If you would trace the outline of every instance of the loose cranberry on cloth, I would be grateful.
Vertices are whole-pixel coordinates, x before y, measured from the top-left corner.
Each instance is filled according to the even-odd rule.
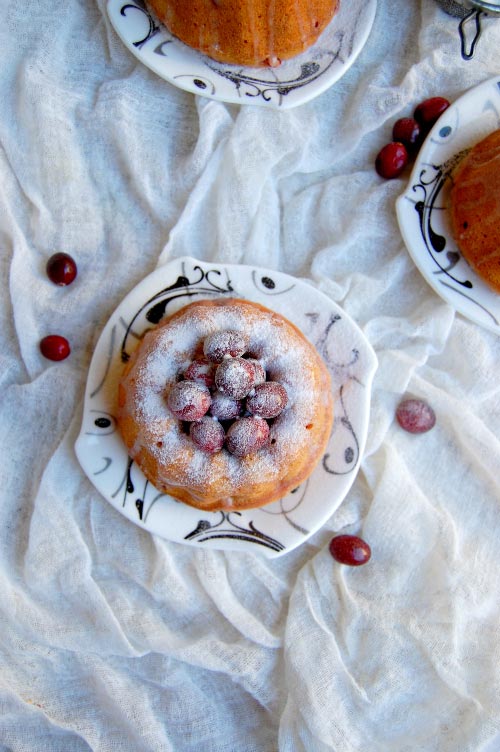
[[[414,153],[422,143],[422,132],[419,123],[413,118],[399,118],[393,126],[392,137],[393,141],[403,143],[408,152]]]
[[[434,411],[431,406],[422,400],[416,399],[408,399],[401,402],[398,406],[396,412],[396,417],[399,424],[407,432],[416,434],[420,433],[424,433],[430,430],[435,426],[436,418]]]
[[[40,350],[43,356],[48,359],[54,361],[60,361],[66,359],[70,354],[71,350],[70,345],[67,339],[60,335],[46,335],[40,342]]]
[[[362,539],[353,535],[344,534],[336,536],[332,539],[329,545],[329,549],[334,559],[340,563],[352,566],[360,566],[368,562],[371,557],[371,550],[369,545]]]
[[[77,275],[77,266],[75,261],[69,254],[62,252],[58,252],[50,257],[46,266],[46,271],[50,280],[56,284],[62,286],[67,286],[73,282]]]
[[[377,155],[375,162],[376,171],[382,178],[390,179],[398,177],[407,165],[408,161],[408,153],[406,147],[401,142],[390,142],[383,147]]]
[[[451,105],[447,98],[436,96],[427,99],[417,105],[414,112],[414,119],[420,124],[424,131],[428,132],[447,108]]]

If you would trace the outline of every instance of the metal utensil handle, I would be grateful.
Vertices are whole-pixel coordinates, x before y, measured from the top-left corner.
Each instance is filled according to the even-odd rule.
[[[500,15],[500,2],[489,2],[486,0],[470,0],[470,4],[476,8],[485,12],[493,14]]]
[[[462,18],[459,24],[459,30],[461,42],[461,55],[464,60],[469,60],[473,57],[476,45],[481,34],[481,11],[472,9],[464,18]],[[473,37],[468,46],[466,23],[473,18],[475,28]]]

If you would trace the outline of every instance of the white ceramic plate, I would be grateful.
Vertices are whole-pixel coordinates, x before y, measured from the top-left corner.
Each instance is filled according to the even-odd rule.
[[[307,51],[275,68],[250,68],[219,63],[190,48],[171,35],[148,9],[142,0],[108,0],[107,10],[111,22],[120,38],[134,55],[162,78],[182,89],[217,100],[231,103],[290,108],[311,100],[328,88],[346,72],[359,55],[369,35],[376,13],[376,0],[343,0],[339,10],[314,46]]]
[[[209,548],[260,551],[269,557],[278,556],[298,546],[321,527],[340,504],[354,481],[364,448],[368,423],[372,379],[377,366],[376,355],[356,324],[331,300],[309,284],[281,273],[248,266],[208,264],[187,257],[169,262],[144,279],[124,300],[106,324],[95,350],[88,375],[81,431],[76,443],[76,453],[84,471],[95,486],[114,507],[139,526],[170,541]],[[282,499],[263,508],[240,512],[203,512],[158,492],[146,479],[135,463],[130,460],[116,426],[117,384],[127,357],[150,327],[194,300],[219,296],[241,297],[258,302],[289,318],[315,345],[329,367],[335,401],[334,426],[327,450],[320,464],[304,484]]]
[[[473,145],[500,126],[500,75],[471,89],[446,110],[432,129],[419,153],[406,190],[397,200],[396,206],[399,225],[408,251],[424,277],[440,296],[462,314],[474,322],[500,334],[500,296],[482,281],[461,255],[452,236],[449,219],[448,210],[452,170]]]

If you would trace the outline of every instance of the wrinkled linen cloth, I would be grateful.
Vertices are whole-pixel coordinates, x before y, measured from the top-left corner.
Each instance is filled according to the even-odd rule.
[[[500,20],[487,21],[472,61],[461,59],[457,23],[432,0],[379,0],[373,31],[353,68],[316,100],[289,111],[230,105],[193,96],[156,77],[129,53],[108,22],[105,1],[38,2],[27,4],[3,2],[0,135],[1,305],[2,325],[0,427],[2,524],[0,530],[0,744],[1,752],[167,751],[240,752],[495,752],[500,749],[500,579],[497,572],[500,540],[500,338],[456,313],[425,281],[407,253],[396,221],[395,200],[404,190],[409,175],[385,182],[374,172],[374,159],[398,117],[410,115],[417,101],[436,94],[453,99],[500,71]],[[185,254],[209,261],[257,264],[310,280],[355,319],[378,356],[367,443],[359,474],[343,503],[320,531],[297,549],[280,558],[198,549],[164,541],[130,523],[100,496],[80,468],[73,448],[80,426],[87,369],[100,332],[122,298],[155,266]],[[420,437],[404,433],[395,422],[395,408],[405,394],[428,400],[438,414],[435,429]],[[327,548],[333,533],[361,534],[372,546],[371,562],[351,569],[334,562]],[[79,265],[78,281],[64,290],[47,282],[44,263],[55,250],[72,253]],[[37,343],[54,330],[71,340],[72,356],[59,364],[42,359]]]

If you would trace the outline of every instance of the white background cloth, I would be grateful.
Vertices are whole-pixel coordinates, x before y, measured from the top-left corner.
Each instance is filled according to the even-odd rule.
[[[396,222],[394,204],[409,176],[385,182],[374,173],[374,156],[391,135],[392,124],[427,96],[442,95],[454,100],[472,86],[500,72],[500,20],[487,22],[473,61],[461,60],[457,24],[431,0],[380,0],[373,30],[357,62],[339,82],[312,103],[285,112],[227,105],[192,96],[157,78],[127,51],[107,21],[104,0],[16,3],[3,0],[1,10],[0,221],[1,243],[0,454],[0,750],[7,751],[192,752],[497,752],[500,748],[500,442],[499,338],[456,314],[426,283],[407,254]],[[127,521],[102,498],[80,470],[73,448],[79,430],[87,368],[100,331],[124,295],[158,264],[183,254],[219,262],[249,262],[310,279],[356,319],[378,355],[367,446],[361,469],[347,498],[321,531],[293,553],[271,561],[256,555],[197,550],[157,539]],[[435,430],[420,436],[406,435],[394,421],[395,408],[403,394],[426,398],[438,413]],[[368,566],[350,570],[335,563],[327,550],[334,532],[361,533],[374,551]],[[79,264],[78,281],[64,290],[49,283],[43,269],[54,251],[69,251]],[[54,330],[71,340],[72,356],[55,365],[40,356],[38,340]]]

